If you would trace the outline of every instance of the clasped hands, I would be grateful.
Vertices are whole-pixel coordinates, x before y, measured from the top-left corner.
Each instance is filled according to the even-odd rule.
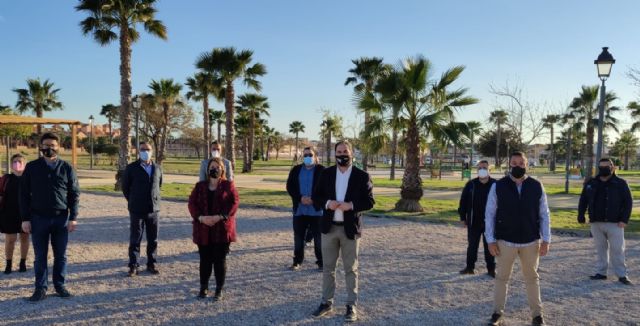
[[[343,202],[334,200],[330,200],[328,203],[327,207],[332,210],[334,210],[334,211],[339,209],[343,211],[349,211],[353,209],[353,204],[350,202]]]
[[[208,226],[212,226],[224,219],[221,215],[217,215],[205,216],[204,215],[199,217],[199,221],[204,224]]]
[[[302,196],[300,202],[304,205],[312,205],[313,203],[313,201],[310,196]]]

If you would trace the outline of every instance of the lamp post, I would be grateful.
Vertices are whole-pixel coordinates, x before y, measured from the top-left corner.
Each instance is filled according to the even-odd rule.
[[[141,99],[137,94],[133,99],[132,103],[136,114],[136,120],[135,124],[136,134],[136,153],[138,153],[140,144],[139,137],[139,112],[141,104]]]
[[[93,158],[94,154],[93,139],[93,126],[94,116],[92,115],[91,114],[89,118],[90,128],[90,168],[92,171],[94,162]]]
[[[603,47],[602,51],[598,57],[593,63],[597,65],[598,76],[602,82],[600,90],[600,99],[598,117],[598,133],[596,157],[595,165],[597,165],[602,156],[603,150],[603,131],[604,125],[605,93],[606,95],[605,81],[610,75],[612,66],[615,62],[614,58],[608,51],[608,47]],[[593,167],[589,167],[590,170]]]
[[[566,121],[569,126],[568,133],[568,138],[566,154],[566,163],[565,167],[566,171],[565,180],[565,193],[569,194],[569,188],[570,166],[570,162],[572,159],[572,142],[573,124],[576,118],[571,114],[566,115]]]

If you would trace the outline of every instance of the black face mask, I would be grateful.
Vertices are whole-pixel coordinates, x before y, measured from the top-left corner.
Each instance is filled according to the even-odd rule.
[[[510,175],[517,179],[518,179],[522,178],[525,174],[526,173],[526,169],[518,166],[514,166],[516,167],[511,167]]]
[[[337,155],[335,157],[337,164],[344,167],[345,166],[349,166],[351,163],[351,159],[349,155]]]
[[[219,169],[211,169],[209,172],[209,174],[210,178],[217,179],[218,179],[220,175],[219,174]]]
[[[600,166],[598,167],[599,171],[599,176],[606,177],[610,176],[612,173],[611,168],[609,167],[600,167]]]
[[[41,150],[42,153],[45,157],[50,158],[57,156],[57,151],[51,148],[44,148],[46,149],[41,149]]]

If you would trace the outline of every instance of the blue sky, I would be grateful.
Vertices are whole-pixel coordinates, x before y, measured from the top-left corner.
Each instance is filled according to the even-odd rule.
[[[607,85],[622,99],[616,104],[622,107],[639,96],[638,90],[625,75],[629,66],[640,67],[640,32],[637,19],[640,3],[634,0],[607,2],[586,0],[538,1],[487,0],[483,1],[371,1],[261,1],[165,0],[158,3],[158,17],[168,27],[169,41],[164,41],[145,35],[133,46],[132,77],[134,93],[145,91],[151,79],[170,78],[182,82],[195,72],[194,63],[198,55],[215,47],[234,46],[239,49],[252,48],[256,60],[265,64],[269,72],[263,79],[263,93],[269,97],[271,106],[270,124],[286,134],[290,121],[301,120],[308,127],[305,136],[315,139],[318,133],[322,109],[329,109],[342,115],[349,129],[358,124],[352,101],[352,89],[343,85],[352,59],[362,56],[382,56],[389,64],[416,54],[423,54],[433,62],[436,75],[451,66],[463,64],[468,68],[456,85],[470,88],[469,93],[481,99],[480,103],[463,111],[459,119],[486,121],[486,115],[494,109],[495,99],[489,92],[489,84],[520,83],[530,101],[541,104],[550,103],[556,111],[578,94],[581,85],[599,83],[593,62],[603,46],[608,46],[617,61]],[[89,114],[98,115],[102,104],[119,102],[119,62],[117,42],[104,48],[81,34],[78,24],[85,16],[73,9],[77,2],[69,0],[30,0],[20,1],[0,0],[0,103],[14,105],[17,97],[11,89],[24,87],[26,78],[49,78],[62,89],[59,93],[66,109],[47,114],[53,117],[87,120]],[[630,123],[625,113],[622,127],[627,129]],[[222,103],[214,103],[214,108],[222,110]],[[201,104],[192,103],[196,113]]]

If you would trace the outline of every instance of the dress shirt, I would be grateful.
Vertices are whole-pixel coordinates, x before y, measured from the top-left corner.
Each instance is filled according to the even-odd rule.
[[[336,200],[339,202],[344,202],[348,186],[349,179],[352,171],[352,166],[350,165],[348,169],[343,173],[341,172],[339,166],[336,170],[336,182],[335,186],[336,194]],[[334,216],[333,220],[337,222],[344,222],[344,212],[340,209],[335,209]]]

